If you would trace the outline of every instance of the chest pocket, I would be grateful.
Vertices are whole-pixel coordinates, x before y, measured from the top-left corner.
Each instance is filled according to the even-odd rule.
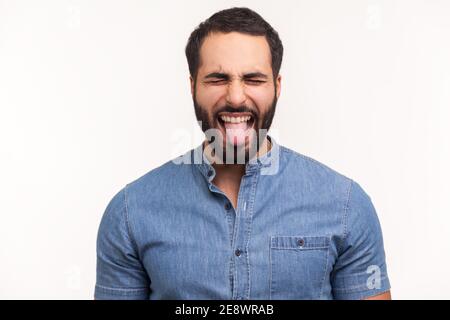
[[[330,243],[330,238],[326,236],[271,236],[270,241],[270,299],[321,299],[323,285],[327,274],[328,254]]]

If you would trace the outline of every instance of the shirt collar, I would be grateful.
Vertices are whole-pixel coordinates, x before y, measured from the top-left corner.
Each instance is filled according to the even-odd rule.
[[[271,149],[267,152],[259,157],[253,159],[246,163],[245,168],[245,173],[253,173],[262,170],[266,170],[272,166],[275,158],[278,166],[278,159],[280,151],[280,147],[273,137],[267,135],[268,140],[271,142]],[[192,162],[200,171],[210,183],[214,178],[216,173],[214,168],[211,163],[207,157],[203,152],[203,142],[193,150],[193,157]]]

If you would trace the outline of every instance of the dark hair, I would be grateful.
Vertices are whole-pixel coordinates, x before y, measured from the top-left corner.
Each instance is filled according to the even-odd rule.
[[[248,8],[242,7],[243,8],[234,7],[217,12],[200,24],[191,34],[185,49],[185,53],[187,58],[190,74],[195,80],[196,78],[200,60],[200,48],[205,38],[212,32],[223,32],[221,33],[238,32],[258,36],[264,35],[269,45],[271,54],[273,75],[275,79],[279,72],[281,65],[283,53],[283,46],[278,34],[259,14]]]

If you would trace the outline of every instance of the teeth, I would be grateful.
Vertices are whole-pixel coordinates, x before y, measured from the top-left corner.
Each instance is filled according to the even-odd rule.
[[[221,116],[221,119],[225,122],[234,123],[238,123],[245,122],[251,119],[251,116],[237,117]]]

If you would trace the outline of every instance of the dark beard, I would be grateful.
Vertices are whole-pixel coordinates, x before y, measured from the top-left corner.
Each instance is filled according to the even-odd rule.
[[[253,115],[255,123],[254,129],[256,130],[257,136],[256,147],[256,151],[259,151],[267,132],[270,128],[274,117],[277,103],[277,99],[276,88],[274,89],[274,96],[271,105],[267,112],[261,115],[257,110],[250,109],[245,106],[242,106],[237,108],[227,105],[219,109],[210,117],[206,109],[197,103],[195,89],[194,91],[193,100],[196,118],[200,125],[203,132],[206,133],[207,130],[217,128],[213,125],[217,121],[219,112],[251,112]],[[239,151],[237,146],[234,146],[234,163],[237,163],[238,155],[243,150]],[[253,155],[249,155],[249,150],[244,145],[245,151],[245,162],[246,164]],[[226,153],[226,146],[223,146],[223,163],[225,163]],[[214,142],[214,139],[210,140],[207,136],[208,143]]]

